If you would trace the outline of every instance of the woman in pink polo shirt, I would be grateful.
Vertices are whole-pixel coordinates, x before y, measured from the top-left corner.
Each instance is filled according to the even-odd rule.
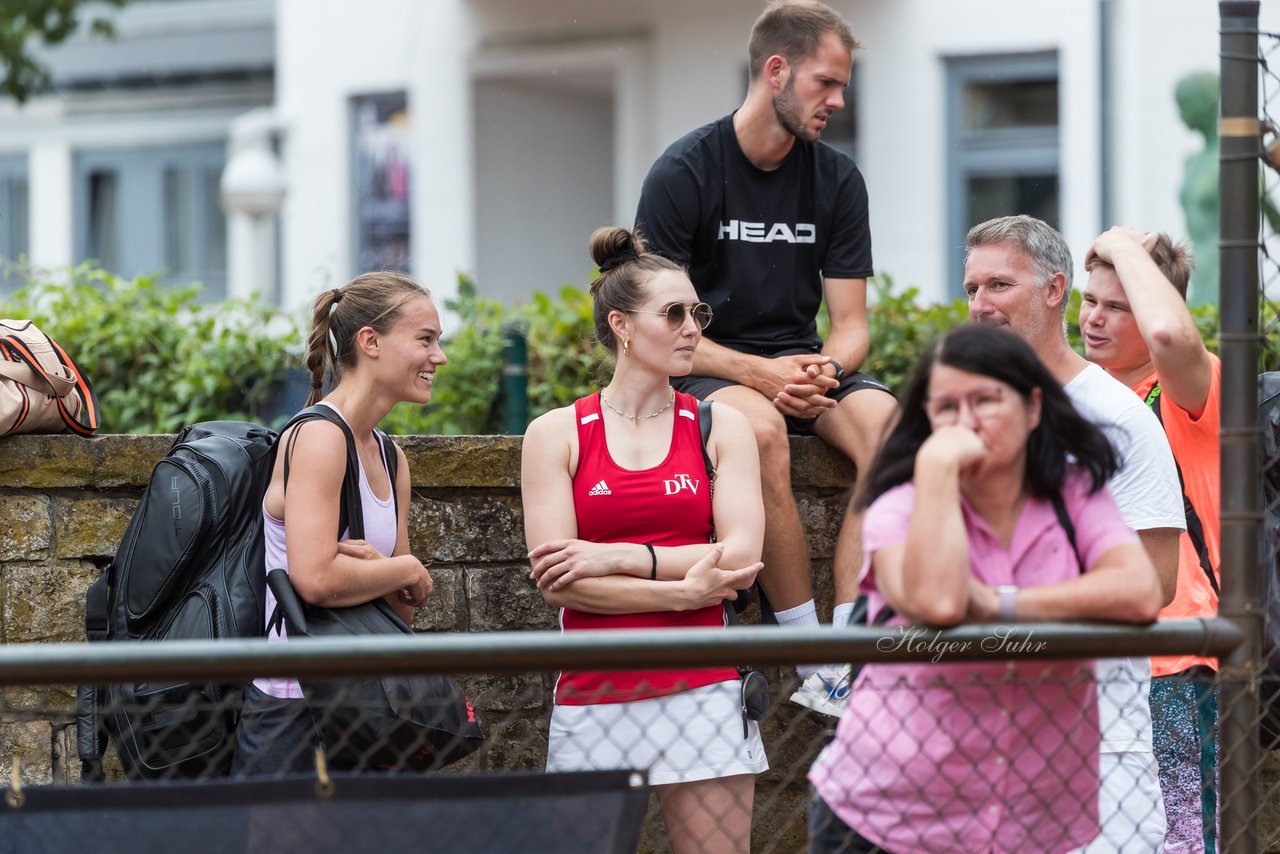
[[[1007,331],[975,325],[957,328],[936,343],[920,362],[901,402],[901,416],[867,475],[863,585],[873,617],[891,608],[888,626],[1089,619],[1150,623],[1161,605],[1155,570],[1104,486],[1118,462],[1103,433],[1078,415],[1052,376],[1022,339]],[[1098,722],[1092,661],[1021,663],[872,665],[862,669],[833,741],[812,767],[811,852],[1059,852],[1085,845],[1098,834]],[[934,632],[903,628],[903,643],[927,643]]]

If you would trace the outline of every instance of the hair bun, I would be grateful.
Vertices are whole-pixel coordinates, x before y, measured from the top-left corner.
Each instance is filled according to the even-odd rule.
[[[606,273],[624,263],[638,259],[646,250],[645,242],[639,234],[620,227],[615,226],[600,228],[593,232],[589,241],[589,253],[602,274]]]

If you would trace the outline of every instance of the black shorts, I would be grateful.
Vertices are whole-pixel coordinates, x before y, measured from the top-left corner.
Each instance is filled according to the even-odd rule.
[[[671,377],[671,383],[676,390],[689,394],[699,399],[704,399],[718,390],[740,384],[730,380],[705,376],[689,375],[681,377]],[[864,373],[854,372],[845,374],[838,387],[827,392],[827,396],[839,401],[855,392],[867,389],[873,389],[892,394],[888,387]],[[793,435],[811,435],[817,418],[802,419],[791,416],[784,416],[789,433]],[[769,355],[771,357],[812,353],[805,349],[787,349]]]

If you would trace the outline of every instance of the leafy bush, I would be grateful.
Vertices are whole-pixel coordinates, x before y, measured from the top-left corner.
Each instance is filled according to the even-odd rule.
[[[209,306],[198,303],[199,286],[172,288],[145,276],[127,281],[84,264],[70,271],[65,282],[36,281],[3,305],[5,316],[30,318],[62,344],[91,378],[101,400],[104,432],[169,432],[200,420],[250,417],[264,408],[277,378],[298,366],[303,337],[298,322],[254,301],[230,301]],[[528,415],[535,417],[593,391],[606,379],[607,356],[594,344],[591,299],[585,291],[567,284],[554,297],[538,292],[526,303],[510,306],[480,296],[474,281],[460,276],[457,297],[444,302],[458,320],[444,343],[449,362],[441,373],[429,406],[398,405],[381,425],[395,434],[482,434],[503,432],[505,412],[501,392],[504,329],[515,326],[528,337]],[[883,274],[871,279],[868,309],[871,350],[863,369],[897,391],[904,385],[923,349],[952,327],[968,320],[965,299],[920,305],[915,286],[896,293],[892,277]],[[1217,352],[1218,312],[1213,305],[1191,309],[1208,347]],[[1081,351],[1078,324],[1080,292],[1072,292],[1067,315],[1070,341]],[[1274,360],[1280,352],[1280,330],[1272,328],[1264,351]],[[1280,317],[1280,306],[1268,302],[1263,316]],[[825,308],[819,318],[819,330],[824,336],[828,327]]]
[[[297,324],[255,301],[229,301],[208,306],[198,303],[199,285],[176,287],[159,284],[154,277],[120,278],[86,264],[71,269],[63,282],[28,278],[28,286],[3,304],[6,317],[29,318],[61,344],[91,380],[101,405],[103,433],[166,433],[198,421],[225,418],[244,418],[267,401],[280,370],[299,365],[296,354],[302,340]]]
[[[529,303],[511,307],[480,297],[472,280],[460,276],[457,298],[445,300],[445,306],[456,314],[459,327],[443,341],[449,363],[442,369],[429,406],[398,405],[380,425],[391,434],[487,434],[503,432],[505,402],[501,398],[501,372],[504,329],[514,326],[526,335],[528,351],[528,402],[530,419],[594,391],[602,355],[593,343],[590,295],[572,286],[563,287],[556,299],[537,292]]]
[[[869,280],[868,323],[870,350],[862,370],[897,392],[903,387],[910,376],[921,353],[934,341],[951,328],[968,320],[967,308],[965,299],[958,299],[948,303],[918,304],[918,288],[911,286],[896,295],[893,291],[893,278],[887,274],[881,274]]]
[[[479,298],[473,281],[460,275],[458,285],[458,298],[444,301],[446,306],[457,314],[457,330],[446,330],[447,339],[443,342],[448,362],[439,373],[429,406],[399,403],[380,424],[390,434],[480,434],[501,432],[496,402],[500,385],[502,357],[502,328],[507,310],[500,302]]]
[[[531,417],[536,417],[552,409],[565,405],[599,388],[607,378],[605,368],[610,358],[595,342],[591,299],[588,293],[571,286],[561,288],[558,302],[540,293],[535,294],[532,303],[522,309],[522,318],[527,325],[530,355],[529,374],[529,404]]]
[[[444,342],[449,361],[441,375],[429,407],[399,406],[382,425],[392,433],[498,433],[504,428],[500,383],[503,328],[515,324],[529,337],[528,389],[530,418],[567,404],[599,387],[607,378],[607,357],[593,342],[590,296],[583,290],[566,284],[555,298],[536,292],[529,303],[508,307],[479,296],[474,282],[461,278],[458,297],[445,303],[460,319],[460,327]],[[891,275],[882,274],[870,280],[868,319],[871,349],[862,369],[898,392],[909,377],[922,351],[948,330],[968,320],[966,299],[920,305],[918,288],[910,287],[896,292]],[[1218,318],[1215,306],[1202,306],[1191,309],[1209,348],[1216,353]],[[1072,291],[1067,315],[1069,338],[1076,350],[1083,352],[1078,326],[1080,292]],[[819,333],[825,337],[829,324],[824,304],[818,319]],[[1280,353],[1280,338],[1272,349]]]

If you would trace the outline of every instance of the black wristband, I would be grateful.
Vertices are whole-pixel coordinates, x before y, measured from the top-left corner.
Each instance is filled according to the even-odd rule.
[[[845,372],[841,364],[836,359],[830,359],[829,363],[835,367],[835,378],[838,382],[844,380]]]
[[[651,542],[645,542],[641,545],[648,549],[651,559],[651,572],[650,579],[651,581],[656,580],[657,574],[657,565],[656,552]]]

